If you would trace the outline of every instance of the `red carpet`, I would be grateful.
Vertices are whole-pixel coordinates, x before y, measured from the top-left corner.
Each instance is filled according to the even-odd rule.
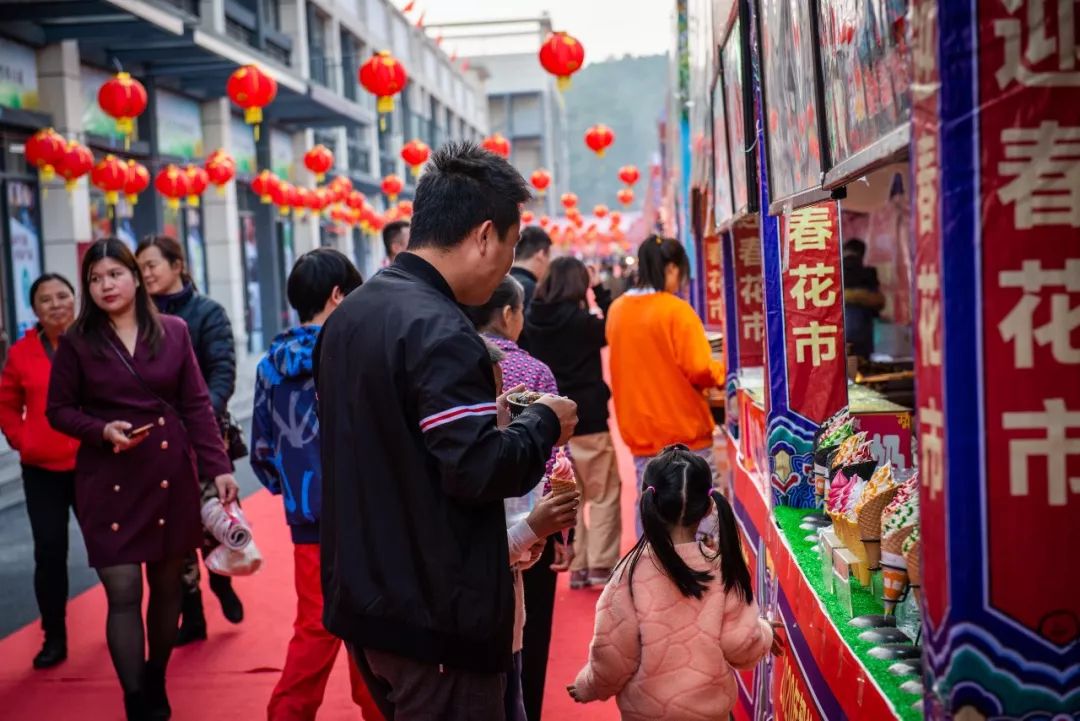
[[[244,503],[265,561],[258,575],[236,580],[237,591],[245,603],[246,621],[233,627],[223,620],[215,597],[204,587],[210,640],[175,650],[169,669],[169,688],[176,721],[254,721],[265,718],[266,703],[279,675],[291,629],[294,607],[291,539],[284,521],[280,500],[261,490]],[[123,720],[122,699],[104,640],[105,598],[100,585],[78,596],[68,605],[69,660],[56,669],[33,672],[30,663],[42,640],[36,623],[0,640],[0,717],[6,721],[114,721]],[[618,719],[615,703],[575,704],[565,691],[586,660],[598,590],[569,591],[567,574],[562,574],[557,596],[543,718],[561,721]],[[319,721],[358,721],[362,716],[350,700],[344,649],[328,686]],[[633,543],[634,470],[632,460],[612,423],[623,482],[623,546],[626,551]]]

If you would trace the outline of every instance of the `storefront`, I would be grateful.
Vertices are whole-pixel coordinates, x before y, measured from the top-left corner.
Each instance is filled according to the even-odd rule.
[[[1080,153],[1054,133],[1078,122],[1074,85],[1055,75],[1054,58],[1019,54],[1032,16],[993,1],[963,7],[930,1],[706,2],[691,3],[693,37],[687,45],[705,54],[690,61],[692,106],[710,105],[710,141],[698,140],[704,121],[691,116],[690,143],[702,143],[691,172],[692,226],[701,258],[695,295],[706,324],[723,329],[728,376],[725,397],[731,494],[762,610],[783,623],[789,652],[740,675],[738,718],[1048,718],[1077,709],[1078,667],[1068,661],[1080,628],[1080,607],[1040,552],[1015,553],[1000,534],[1033,532],[1069,547],[1080,541],[1066,510],[1080,487],[1065,491],[1065,480],[1080,472],[1072,409],[1080,404],[1075,332],[1077,227],[1052,179],[1080,162]],[[1043,472],[1049,488],[1030,489],[1029,473]],[[949,38],[949,66],[943,62],[941,38]]]

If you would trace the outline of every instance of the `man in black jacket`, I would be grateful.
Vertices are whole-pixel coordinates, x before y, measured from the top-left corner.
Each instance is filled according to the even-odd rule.
[[[471,144],[450,144],[435,153],[416,190],[410,247],[393,264],[349,296],[328,321],[321,336],[316,373],[320,412],[323,475],[322,562],[326,628],[347,641],[376,701],[392,719],[504,719],[503,692],[511,658],[513,596],[502,498],[524,495],[539,481],[553,446],[569,439],[577,420],[575,403],[546,395],[501,430],[496,422],[499,408],[488,351],[459,306],[485,303],[511,266],[520,222],[519,205],[530,197],[525,181],[506,161]]]

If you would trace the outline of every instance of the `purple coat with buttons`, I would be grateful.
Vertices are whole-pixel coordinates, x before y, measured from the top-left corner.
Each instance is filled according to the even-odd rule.
[[[93,568],[180,558],[201,544],[200,479],[232,472],[184,321],[170,316],[160,316],[164,337],[154,355],[140,337],[132,357],[110,328],[100,341],[71,333],[62,337],[53,362],[46,417],[56,430],[82,441],[76,462],[76,511]],[[128,421],[134,429],[152,423],[153,427],[144,441],[133,449],[118,454],[102,438],[106,424],[115,420]],[[141,377],[141,383],[124,363],[124,359]]]

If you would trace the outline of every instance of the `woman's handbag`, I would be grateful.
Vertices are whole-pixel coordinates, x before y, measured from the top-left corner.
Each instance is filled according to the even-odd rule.
[[[221,430],[226,452],[231,462],[248,457],[249,451],[245,441],[242,427],[238,424],[228,410],[224,410],[217,420]]]

